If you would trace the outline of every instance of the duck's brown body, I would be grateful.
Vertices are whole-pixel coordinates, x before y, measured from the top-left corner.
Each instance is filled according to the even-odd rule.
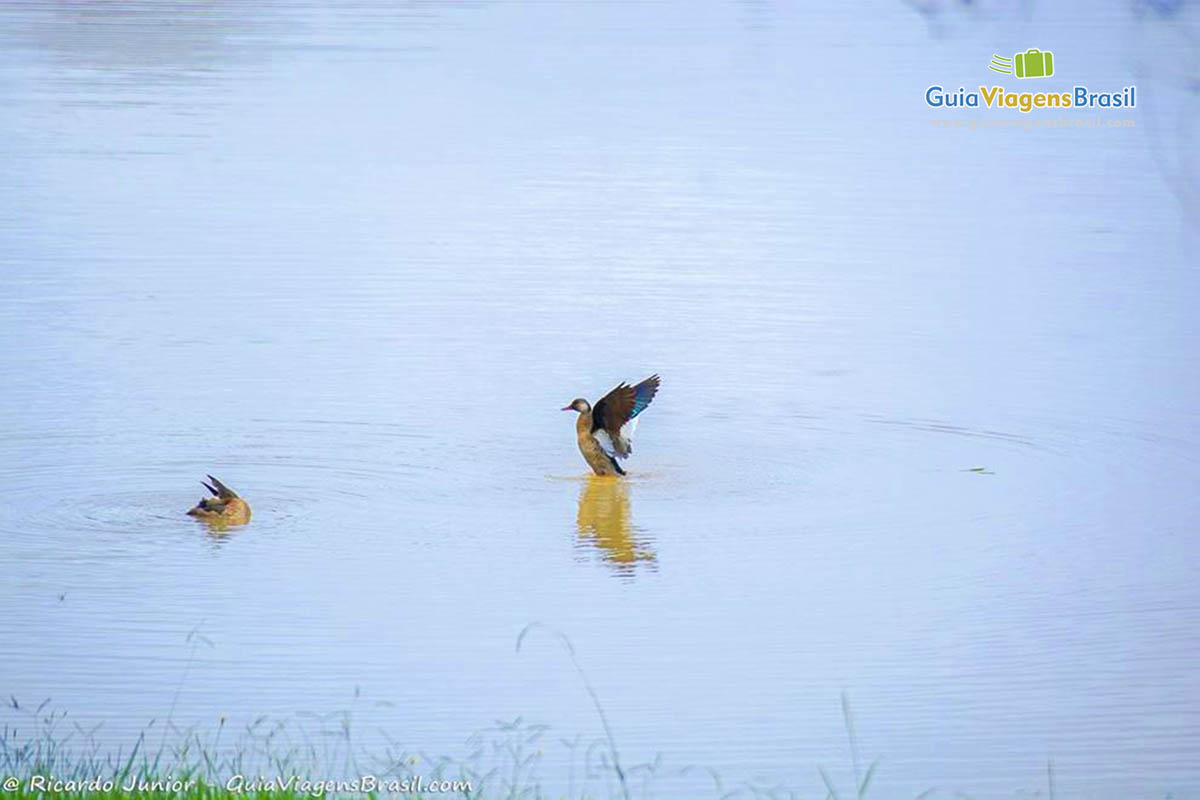
[[[235,492],[217,479],[210,475],[206,477],[213,483],[204,485],[214,496],[210,498],[201,498],[195,507],[187,511],[188,515],[214,523],[225,525],[242,525],[249,522],[251,515],[249,504]]]
[[[603,450],[593,433],[593,420],[592,411],[580,413],[577,419],[577,440],[579,448],[585,460],[596,475],[618,475],[623,473],[616,460]]]

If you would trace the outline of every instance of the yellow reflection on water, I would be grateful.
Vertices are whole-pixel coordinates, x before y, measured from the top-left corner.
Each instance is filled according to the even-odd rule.
[[[631,521],[631,510],[627,480],[614,476],[602,476],[590,475],[584,480],[579,497],[577,517],[577,532],[580,544],[595,548],[604,560],[622,574],[631,574],[639,562],[653,565],[656,559],[654,552],[638,537],[638,533]]]
[[[232,520],[221,517],[214,517],[210,518],[195,518],[205,529],[206,534],[215,544],[222,544],[246,526],[248,520]]]

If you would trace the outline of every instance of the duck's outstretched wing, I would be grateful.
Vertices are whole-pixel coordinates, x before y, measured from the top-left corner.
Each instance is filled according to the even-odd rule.
[[[593,409],[593,435],[603,448],[612,455],[622,458],[628,457],[632,453],[631,440],[636,427],[636,417],[648,406],[655,396],[660,384],[660,377],[656,374],[633,386],[621,383],[596,403]]]
[[[215,497],[201,497],[196,506],[187,512],[190,516],[212,516],[221,514],[231,500],[238,497],[237,493],[209,474],[208,478],[211,483],[202,481],[202,485]]]
[[[238,497],[237,493],[222,483],[222,482],[211,475],[207,475],[208,479],[212,482],[212,485],[204,484],[213,494],[221,499],[226,500]]]

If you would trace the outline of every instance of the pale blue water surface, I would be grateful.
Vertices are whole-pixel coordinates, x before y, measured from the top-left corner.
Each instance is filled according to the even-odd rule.
[[[824,797],[819,765],[845,788],[853,771],[839,697],[850,698],[861,768],[879,756],[871,796],[1045,796],[1051,760],[1057,798],[1200,797],[1199,460],[1196,3],[397,2],[8,2],[0,7],[0,688],[30,706],[48,697],[109,748],[127,747],[153,719],[200,728],[355,708],[366,749],[379,735],[430,753],[466,754],[470,732],[515,717],[552,726],[538,780],[558,792],[570,761],[553,741],[601,735],[588,695],[552,636],[517,633],[536,620],[568,634],[605,710],[627,765],[662,760],[657,797],[715,796],[710,767],[731,787],[781,785]],[[1098,115],[1133,127],[1040,130],[936,128],[933,119],[1019,119],[1020,114],[928,109],[927,86],[1023,85],[985,69],[990,54],[1051,48],[1063,86],[1139,87],[1139,107]],[[564,403],[655,372],[663,376],[622,488],[587,481]],[[184,515],[209,471],[244,493],[255,511],[249,527],[218,537]]]

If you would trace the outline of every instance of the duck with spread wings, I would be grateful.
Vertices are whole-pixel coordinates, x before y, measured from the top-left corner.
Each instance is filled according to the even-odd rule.
[[[578,446],[585,460],[597,475],[625,475],[618,460],[625,460],[632,452],[632,436],[636,426],[638,415],[648,406],[655,396],[660,384],[659,375],[653,375],[633,386],[621,383],[596,403],[593,408],[585,398],[577,398],[561,410],[573,410],[579,413],[576,425]]]

